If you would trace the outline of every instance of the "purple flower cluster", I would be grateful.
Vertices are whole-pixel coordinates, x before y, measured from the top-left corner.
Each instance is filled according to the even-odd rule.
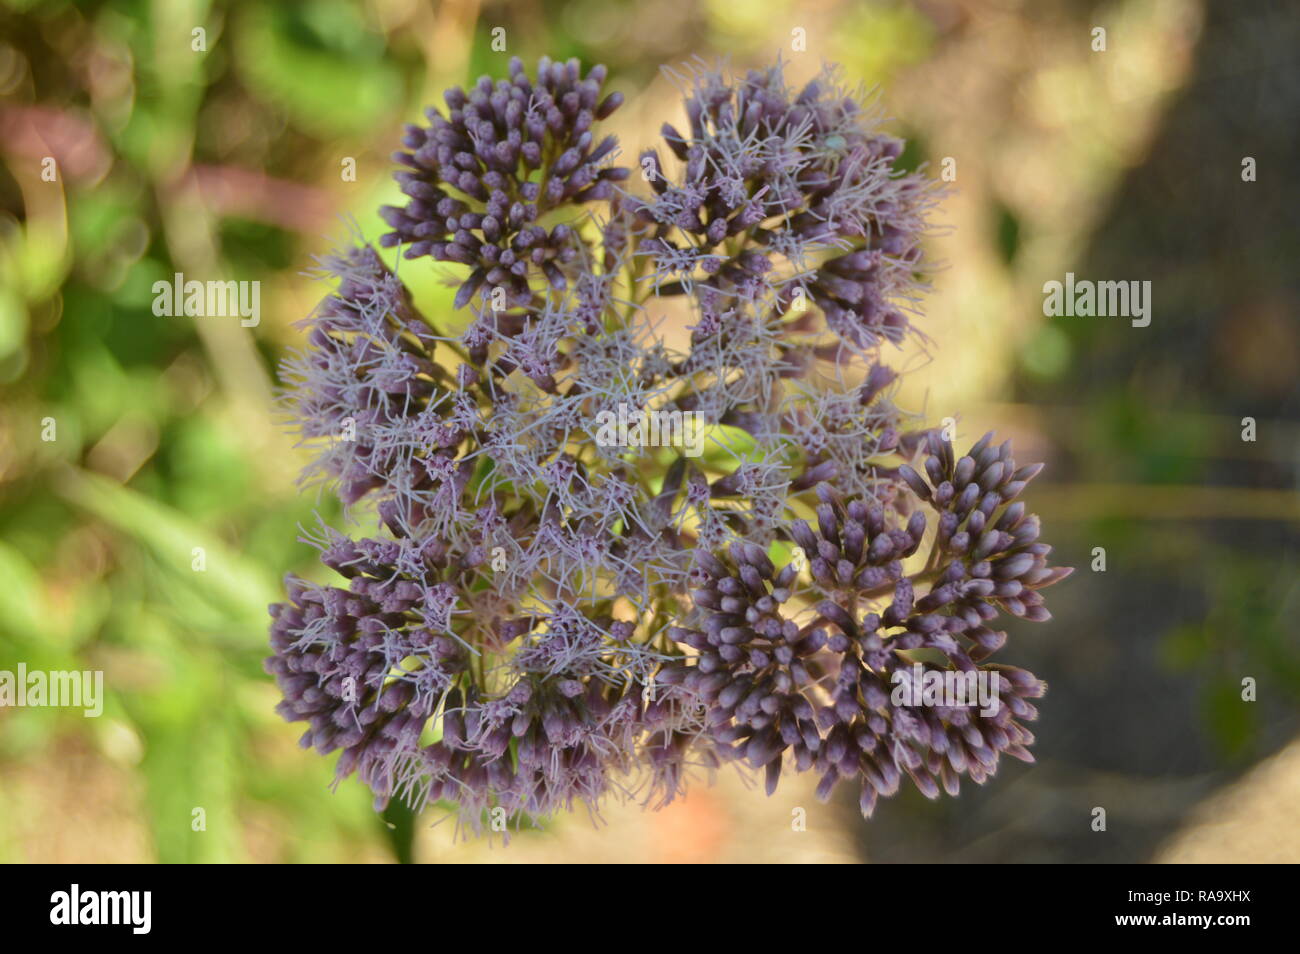
[[[928,527],[924,510],[913,510],[905,525],[891,527],[884,506],[855,498],[846,503],[826,484],[818,486],[817,523],[795,520],[789,528],[807,562],[809,591],[800,612],[787,614],[800,574],[797,562],[778,569],[762,547],[737,541],[724,559],[702,554],[705,582],[693,595],[702,625],[674,630],[674,638],[698,651],[698,657],[676,663],[670,680],[696,692],[708,704],[710,733],[720,752],[766,770],[769,793],[775,789],[787,752],[799,771],[814,769],[822,776],[819,791],[825,798],[841,779],[860,786],[862,811],[869,816],[879,796],[893,795],[905,773],[925,795],[957,794],[960,774],[981,782],[992,773],[1002,752],[1029,762],[1032,736],[1019,720],[1033,720],[1037,710],[1026,700],[1043,694],[1043,684],[1022,669],[978,664],[1002,646],[1007,635],[986,626],[1003,612],[1038,621],[1050,619],[1038,591],[1070,574],[1068,569],[1047,567],[1050,547],[1037,542],[1039,521],[1013,500],[1039,467],[1016,469],[1007,447],[990,448],[988,435],[955,464],[950,444],[931,436],[926,466],[934,487],[908,469],[905,480],[938,515],[934,549],[923,571],[907,575],[904,562],[921,548]],[[986,715],[967,706],[919,704],[910,693],[900,705],[892,689],[936,665],[908,657],[924,649],[939,654],[956,673],[996,673],[997,710]]]
[[[642,155],[642,166],[651,181],[654,195],[634,203],[636,214],[653,229],[643,251],[655,259],[661,280],[675,288],[695,288],[703,305],[717,315],[742,302],[774,294],[776,311],[785,312],[800,298],[810,298],[836,336],[861,350],[884,341],[899,343],[911,327],[904,311],[921,258],[919,243],[933,187],[924,177],[895,170],[904,143],[881,133],[858,96],[846,95],[830,70],[796,92],[787,88],[779,65],[732,82],[717,73],[702,71],[686,98],[689,136],[666,123],[661,131],[667,150],[683,165],[679,176],[669,175],[654,149]]]
[[[396,177],[410,200],[404,208],[386,206],[379,210],[393,231],[382,238],[384,247],[405,243],[407,259],[428,255],[438,260],[471,266],[473,270],[457,296],[457,308],[467,303],[480,286],[505,288],[510,304],[528,305],[533,299],[529,281],[540,272],[555,290],[566,288],[565,270],[578,256],[577,239],[570,224],[559,223],[549,230],[537,221],[562,205],[612,199],[614,183],[627,178],[628,170],[608,165],[617,145],[613,136],[594,141],[592,124],[609,116],[623,101],[619,92],[600,98],[606,70],[598,65],[582,78],[578,60],[555,64],[543,57],[533,82],[518,59],[510,62],[510,79],[496,82],[485,76],[468,92],[456,87],[446,92],[447,117],[428,109],[429,127],[408,126],[404,144],[409,151],[394,153],[395,160],[410,168]]]
[[[667,691],[655,702],[644,699],[635,679],[619,680],[608,667],[619,654],[606,649],[628,640],[632,626],[609,619],[593,620],[569,610],[544,617],[482,618],[471,596],[461,625],[452,624],[458,602],[486,578],[473,554],[459,555],[437,538],[353,541],[331,533],[322,547],[322,562],[349,580],[347,589],[289,579],[289,601],[272,608],[271,644],[276,653],[266,663],[285,697],[277,709],[286,720],[308,722],[301,744],[325,754],[340,750],[339,776],[355,772],[375,793],[378,807],[396,794],[418,803],[446,797],[476,815],[494,807],[541,818],[581,801],[597,804],[629,769],[627,758],[657,759],[673,743],[682,705]],[[478,682],[484,650],[517,639],[521,644],[512,681],[504,692],[488,694]],[[436,719],[439,738],[425,738]]]
[[[326,527],[311,538],[339,586],[288,579],[288,600],[274,607],[268,672],[278,679],[284,718],[307,723],[302,745],[339,756],[338,777],[357,774],[378,799],[454,803],[471,829],[495,829],[620,796],[663,805],[701,768],[735,761],[765,771],[770,792],[784,772],[816,771],[824,798],[841,779],[856,785],[866,814],[907,775],[925,795],[956,791],[960,775],[984,782],[1004,754],[1027,760],[1039,681],[1025,671],[985,662],[1006,641],[997,618],[1049,619],[1039,591],[1063,577],[1019,496],[1039,467],[1020,467],[987,437],[963,456],[894,403],[896,375],[884,354],[911,331],[933,184],[895,168],[902,145],[879,131],[877,118],[829,72],[796,92],[786,87],[780,66],[732,80],[703,70],[686,93],[687,134],[663,128],[672,170],[654,152],[641,157],[648,187],[630,192],[612,140],[595,131],[621,100],[601,93],[606,71],[542,60],[533,79],[514,61],[510,79],[447,93],[448,112],[409,130],[397,178],[410,202],[382,211],[407,259],[431,258],[460,268],[454,308],[469,306],[467,322],[429,321],[398,273],[364,242],[322,261],[322,275],[335,286],[306,323],[307,346],[283,363],[288,413],[313,459],[308,474],[330,482],[354,514],[378,519],[374,533],[357,540]],[[668,346],[655,305],[671,296],[689,304],[693,325],[687,350]],[[932,695],[935,680],[990,687],[980,702]]]

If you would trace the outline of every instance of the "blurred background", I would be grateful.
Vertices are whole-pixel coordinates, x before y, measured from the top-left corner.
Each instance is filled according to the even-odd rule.
[[[1300,493],[1300,235],[1300,63],[1300,9],[1277,3],[1188,0],[880,0],[572,0],[383,0],[51,2],[0,0],[0,669],[103,670],[107,699],[100,719],[54,708],[0,708],[0,862],[613,861],[950,862],[1300,861]],[[959,444],[993,428],[1016,441],[1018,459],[1049,462],[1030,500],[1073,578],[1053,592],[1051,625],[1014,627],[1001,658],[1047,679],[1033,767],[1010,762],[986,785],[934,804],[906,791],[864,823],[852,802],[818,805],[809,784],[790,778],[772,799],[730,770],[659,814],[613,805],[603,819],[565,818],[501,844],[458,842],[439,814],[376,816],[359,782],[329,790],[334,762],[296,748],[301,730],[272,713],[279,694],[262,671],[268,616],[285,571],[321,577],[297,525],[338,516],[328,497],[295,486],[302,460],[275,411],[276,365],[324,289],[303,273],[355,221],[371,241],[384,231],[373,209],[398,197],[388,153],[440,90],[542,55],[605,63],[628,102],[611,120],[629,158],[681,113],[677,92],[659,70],[698,55],[745,69],[783,55],[797,81],[831,60],[881,92],[909,164],[956,171],[932,254],[943,261],[923,326],[939,347],[909,357],[908,404],[932,417],[957,416]],[[1044,318],[1042,285],[1069,272],[1086,279],[1151,281],[1154,318],[1145,329],[1118,318]],[[154,316],[152,284],[179,272],[195,278],[261,281],[261,322]],[[451,308],[436,268],[404,269],[426,311]],[[807,809],[806,831],[791,830],[793,809]],[[1256,701],[1242,701],[1243,679],[1255,680]]]

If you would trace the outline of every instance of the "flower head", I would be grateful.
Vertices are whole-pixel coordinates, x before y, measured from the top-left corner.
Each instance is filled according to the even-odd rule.
[[[686,131],[662,130],[676,169],[648,153],[645,195],[622,191],[612,141],[593,132],[621,99],[602,92],[605,70],[541,61],[534,80],[513,60],[508,79],[447,93],[447,111],[408,131],[399,176],[408,204],[381,210],[392,229],[381,244],[464,267],[455,307],[472,304],[470,320],[456,336],[437,334],[394,269],[364,243],[322,261],[335,287],[307,322],[308,346],[283,364],[289,414],[315,457],[308,473],[332,482],[343,503],[374,502],[380,526],[357,540],[325,527],[314,541],[343,586],[287,580],[288,599],[272,608],[270,672],[282,691],[281,715],[308,725],[302,744],[339,757],[338,777],[360,776],[378,801],[453,802],[470,828],[538,817],[634,793],[656,807],[680,793],[695,767],[734,761],[764,771],[770,792],[785,770],[817,772],[821,796],[849,781],[867,815],[907,777],[928,796],[991,776],[1002,754],[1026,760],[1041,682],[1030,673],[986,661],[1006,643],[999,617],[1048,620],[1041,590],[1063,578],[1019,497],[1040,467],[1020,467],[987,436],[963,455],[898,407],[884,349],[910,332],[932,185],[918,173],[898,170],[901,147],[830,71],[798,91],[786,87],[780,66],[732,79],[704,70],[685,97]],[[689,343],[671,347],[652,303],[683,295],[692,308]]]
[[[510,305],[531,303],[530,280],[539,275],[556,290],[567,287],[566,270],[579,254],[574,227],[563,222],[549,229],[540,221],[561,206],[612,198],[612,184],[626,178],[628,171],[611,165],[617,143],[612,136],[596,141],[593,125],[613,113],[623,99],[618,92],[601,98],[606,69],[597,65],[583,77],[577,59],[560,64],[543,57],[532,80],[517,57],[510,60],[510,79],[494,82],[485,75],[468,92],[457,87],[446,92],[447,115],[428,109],[429,126],[408,126],[403,150],[393,157],[407,168],[396,176],[409,201],[404,208],[385,206],[380,212],[393,230],[382,238],[385,247],[404,242],[406,258],[426,256],[473,267],[457,296],[457,306],[465,305],[480,287],[505,289]]]
[[[702,622],[674,635],[699,653],[695,660],[683,660],[681,681],[708,702],[710,733],[720,750],[766,771],[769,792],[776,787],[787,754],[797,771],[816,770],[821,776],[819,792],[825,798],[841,779],[859,785],[863,813],[870,815],[879,796],[894,795],[904,774],[929,798],[944,790],[956,795],[963,773],[982,783],[1004,753],[1028,761],[1032,736],[1022,723],[1038,715],[1028,700],[1043,694],[1039,679],[1020,669],[978,664],[1002,646],[1007,635],[987,626],[1003,611],[1034,620],[1047,619],[1038,590],[1064,578],[1070,570],[1046,566],[1049,548],[1036,542],[1038,521],[1012,500],[1039,468],[1015,468],[1007,445],[992,449],[988,435],[956,463],[950,445],[932,436],[925,468],[941,489],[936,491],[908,467],[905,479],[923,501],[939,512],[938,534],[924,571],[908,574],[903,566],[927,538],[925,512],[915,509],[903,524],[879,504],[840,499],[827,485],[820,486],[816,523],[796,519],[789,528],[807,563],[809,593],[798,593],[799,562],[778,569],[762,548],[737,542],[724,559],[701,554],[704,582],[693,597]],[[991,698],[926,703],[924,681],[936,675],[940,680],[985,681]],[[946,668],[920,661],[924,651],[947,660]],[[964,496],[966,503],[953,509],[953,499]]]
[[[768,305],[784,312],[798,298],[810,298],[822,312],[827,326],[851,346],[864,349],[883,341],[899,342],[911,325],[897,298],[910,296],[921,261],[920,243],[935,186],[919,175],[896,169],[903,143],[879,131],[879,121],[858,96],[844,89],[830,68],[798,91],[787,86],[781,64],[734,79],[706,69],[698,71],[686,99],[688,134],[666,123],[661,131],[667,150],[683,165],[680,177],[671,177],[655,150],[641,159],[652,180],[655,195],[634,205],[640,217],[656,229],[644,252],[656,260],[662,280],[690,287],[696,280],[727,300],[768,300]]]

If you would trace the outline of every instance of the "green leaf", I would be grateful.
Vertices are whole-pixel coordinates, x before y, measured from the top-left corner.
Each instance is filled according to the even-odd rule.
[[[172,509],[118,484],[108,478],[83,471],[67,470],[58,475],[57,488],[62,496],[139,541],[155,554],[163,565],[173,570],[173,578],[214,605],[224,608],[236,616],[241,625],[261,626],[266,623],[267,605],[281,597],[278,581],[265,569],[241,557],[208,531]],[[193,569],[196,548],[202,548],[206,569],[201,571]]]

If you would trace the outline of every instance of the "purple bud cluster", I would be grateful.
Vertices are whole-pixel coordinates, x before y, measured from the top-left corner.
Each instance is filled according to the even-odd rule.
[[[405,243],[405,258],[425,257],[471,266],[470,278],[461,285],[455,306],[464,306],[481,287],[505,289],[509,305],[527,305],[533,300],[529,280],[540,272],[554,289],[563,290],[579,250],[572,225],[561,223],[548,230],[541,222],[548,212],[566,204],[612,199],[613,184],[627,178],[628,170],[611,165],[617,144],[613,136],[594,139],[593,124],[610,116],[623,101],[620,92],[601,97],[606,69],[596,65],[583,78],[577,59],[561,64],[544,57],[538,64],[536,82],[529,78],[519,58],[511,58],[509,80],[482,79],[467,92],[458,87],[446,91],[447,116],[427,109],[428,126],[408,126],[402,150],[393,159],[409,168],[396,177],[409,201],[403,209],[387,205],[379,211],[393,231],[382,237],[384,247]]]
[[[934,186],[922,176],[897,169],[904,143],[880,132],[858,97],[844,92],[830,69],[797,91],[787,88],[780,64],[765,70],[752,70],[734,83],[709,70],[699,74],[686,100],[688,135],[665,123],[661,132],[667,151],[682,165],[679,176],[670,176],[658,152],[650,149],[640,158],[654,195],[633,204],[638,217],[653,230],[644,252],[656,258],[661,280],[675,288],[703,285],[701,305],[707,313],[721,313],[736,302],[773,297],[772,308],[783,314],[800,295],[815,303],[829,329],[852,346],[863,350],[883,341],[899,343],[911,327],[903,306],[896,301],[910,292],[922,258],[919,242]]]
[[[436,490],[440,477],[462,482],[466,474],[452,466],[450,452],[477,423],[477,410],[435,353],[436,336],[414,307],[407,289],[367,245],[322,260],[323,275],[338,282],[337,291],[326,297],[309,321],[308,348],[283,362],[280,376],[288,383],[288,410],[304,441],[324,449],[311,472],[337,483],[339,497],[347,504],[355,503],[368,493],[395,483],[413,489]]]
[[[770,795],[786,765],[820,774],[819,795],[826,798],[842,779],[859,788],[861,810],[869,816],[879,797],[894,795],[904,774],[928,797],[957,792],[962,774],[982,783],[995,770],[1001,753],[1029,762],[1032,735],[1022,724],[1038,715],[1029,700],[1041,695],[1045,686],[1028,671],[980,663],[1004,645],[1006,634],[988,626],[1003,611],[1032,620],[1048,619],[1038,591],[1070,574],[1068,569],[1047,567],[1048,547],[1037,542],[1038,521],[1013,500],[1039,467],[1015,468],[1007,447],[992,447],[988,435],[956,463],[949,443],[932,436],[925,466],[933,486],[908,468],[906,480],[938,518],[938,541],[925,571],[909,575],[903,566],[927,538],[925,510],[913,510],[905,524],[891,526],[884,506],[854,498],[846,502],[826,484],[818,487],[817,521],[793,520],[789,531],[807,563],[807,592],[798,594],[799,562],[778,569],[763,547],[736,541],[723,558],[702,554],[703,584],[693,594],[702,625],[674,630],[674,637],[699,654],[677,664],[673,679],[708,702],[710,734],[720,754],[764,770]],[[922,672],[996,673],[997,711],[989,713],[963,705],[921,705],[921,686],[912,686],[918,662]],[[947,668],[907,657],[927,650],[947,660]],[[905,682],[916,691],[899,698],[894,688]]]
[[[902,147],[829,71],[797,92],[786,89],[780,66],[732,80],[703,71],[685,96],[686,133],[663,129],[674,172],[654,152],[642,158],[650,182],[639,194],[624,188],[612,140],[594,129],[621,101],[602,92],[605,69],[541,61],[534,81],[513,61],[509,79],[447,93],[447,112],[409,129],[397,179],[410,202],[382,212],[406,258],[445,261],[459,283],[453,307],[472,305],[468,324],[432,319],[391,264],[365,242],[321,262],[332,289],[305,324],[308,345],[283,363],[287,410],[312,459],[307,474],[331,482],[345,506],[378,526],[358,540],[326,528],[309,539],[342,586],[288,579],[288,599],[272,608],[271,658],[285,719],[307,723],[302,745],[339,755],[338,777],[356,774],[378,799],[456,804],[470,829],[512,824],[634,793],[656,807],[674,798],[699,768],[735,761],[765,771],[770,792],[784,772],[817,772],[821,796],[848,779],[867,813],[907,775],[923,793],[956,792],[959,776],[985,781],[1003,753],[1026,760],[1040,682],[1027,672],[985,661],[1006,642],[997,618],[1049,619],[1039,591],[1063,577],[1019,497],[1039,467],[1017,467],[1007,446],[981,440],[963,457],[895,403],[897,375],[883,355],[910,331],[933,184],[896,168]],[[991,709],[895,692],[927,677],[991,676],[999,705]],[[694,321],[684,350],[668,344],[660,303],[685,299]]]

